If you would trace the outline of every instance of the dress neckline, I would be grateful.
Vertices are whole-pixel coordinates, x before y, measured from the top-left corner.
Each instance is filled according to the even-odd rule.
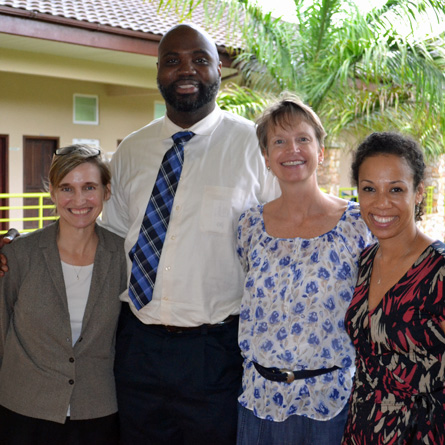
[[[388,293],[389,293],[402,281],[406,281],[407,277],[409,273],[414,267],[418,262],[421,257],[425,256],[428,250],[435,249],[435,244],[439,241],[435,241],[426,246],[425,248],[418,256],[415,260],[400,278],[397,282],[392,285],[384,294],[382,298],[379,302],[373,309],[369,310],[369,302],[370,282],[372,273],[374,266],[374,259],[379,247],[379,243],[375,243],[372,247],[373,251],[371,251],[372,257],[372,262],[370,266],[367,278],[367,285],[366,300],[368,311],[369,316],[373,315],[376,311],[383,303],[387,298]]]
[[[356,203],[352,201],[348,201],[347,207],[342,214],[333,228],[326,232],[317,236],[310,238],[296,237],[294,238],[276,237],[268,233],[265,227],[264,217],[263,214],[264,204],[258,205],[259,211],[261,217],[262,229],[264,233],[268,238],[276,240],[285,240],[293,242],[299,240],[306,241],[310,241],[318,239],[324,237],[332,232],[336,231],[341,221],[345,219],[346,213],[352,208],[359,207]]]

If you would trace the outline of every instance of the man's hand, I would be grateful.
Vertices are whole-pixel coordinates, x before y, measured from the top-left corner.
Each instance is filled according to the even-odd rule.
[[[17,236],[20,236],[20,234],[16,229],[10,228],[7,233],[1,237],[0,238],[0,249],[6,244],[8,244],[12,242]],[[7,261],[6,257],[2,254],[0,254],[0,277],[3,277],[4,275],[8,270]]]

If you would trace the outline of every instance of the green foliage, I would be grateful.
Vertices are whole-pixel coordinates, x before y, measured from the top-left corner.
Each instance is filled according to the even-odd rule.
[[[251,120],[254,120],[268,104],[272,97],[268,99],[267,95],[253,91],[246,87],[243,87],[233,83],[229,83],[223,88],[218,95],[217,100],[218,105],[223,109],[245,117]]]
[[[295,0],[295,23],[288,23],[264,13],[246,0],[217,1],[211,0],[166,0],[167,5],[182,5],[183,11],[191,11],[199,2],[205,7],[209,19],[216,23],[224,17],[229,34],[241,36],[242,40],[233,50],[234,62],[242,74],[241,88],[231,85],[221,91],[218,100],[222,107],[251,118],[264,108],[270,100],[284,90],[296,93],[320,115],[331,140],[361,138],[370,131],[395,130],[410,134],[422,143],[429,157],[444,153],[445,115],[444,93],[445,89],[445,2],[437,0],[391,0],[365,14],[360,13],[352,0]],[[419,29],[419,24],[428,25],[432,16],[442,25],[425,32]]]

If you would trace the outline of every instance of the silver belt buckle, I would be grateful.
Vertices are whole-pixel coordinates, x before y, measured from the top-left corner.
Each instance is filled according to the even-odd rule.
[[[291,383],[295,380],[295,376],[293,372],[291,370],[284,368],[279,370],[281,371],[280,372],[285,374],[287,375],[286,382],[286,383],[290,384]]]

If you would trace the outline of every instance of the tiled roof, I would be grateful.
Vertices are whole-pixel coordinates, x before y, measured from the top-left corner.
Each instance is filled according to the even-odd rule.
[[[156,35],[162,35],[171,27],[179,23],[179,16],[172,11],[168,12],[164,11],[158,12],[159,0],[27,0],[0,0],[0,6],[5,6],[51,16],[56,16],[81,22],[88,22],[137,32],[150,33]],[[198,6],[194,12],[190,21],[207,29],[218,45],[225,46],[234,42],[233,37],[228,35],[224,21],[216,28],[209,29],[205,24],[205,13],[202,6]]]

